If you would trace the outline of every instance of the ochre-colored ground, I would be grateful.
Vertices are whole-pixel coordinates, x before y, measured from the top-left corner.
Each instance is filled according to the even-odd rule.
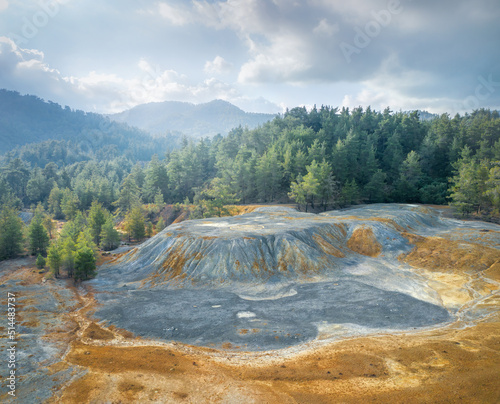
[[[468,307],[473,304],[479,309],[487,310],[490,314],[480,321],[459,320],[446,327],[423,332],[365,337],[314,345],[298,350],[252,353],[227,352],[176,344],[160,344],[124,336],[119,330],[105,330],[95,323],[85,319],[92,306],[91,298],[75,318],[85,330],[77,332],[65,361],[88,369],[88,374],[61,389],[52,401],[62,403],[130,403],[134,402],[183,403],[469,403],[500,403],[500,296],[494,293],[499,287],[500,258],[498,250],[476,244],[465,244],[443,239],[406,235],[415,246],[411,253],[400,258],[427,274],[436,287],[441,285],[444,306]],[[371,236],[365,232],[361,236],[371,240]]]
[[[500,403],[500,296],[496,292],[500,287],[500,257],[498,249],[434,237],[428,238],[407,234],[407,239],[416,246],[409,254],[399,258],[429,278],[430,285],[439,292],[445,307],[458,309],[460,313],[466,309],[483,311],[486,315],[476,322],[461,316],[451,325],[422,332],[382,335],[318,343],[298,349],[260,353],[220,351],[175,343],[165,344],[143,340],[126,331],[99,325],[90,317],[95,304],[91,291],[79,297],[81,304],[69,315],[73,326],[47,337],[67,343],[70,348],[64,358],[49,369],[52,373],[71,365],[77,365],[87,370],[87,374],[60,387],[49,402],[56,403],[261,403]],[[22,268],[9,275],[28,283],[42,282],[42,276],[31,268]],[[360,232],[355,239],[369,241],[372,246],[376,241],[368,232]],[[376,249],[367,251],[376,256]]]
[[[217,402],[266,403],[359,403],[363,402],[398,403],[434,403],[438,402],[495,403],[500,401],[500,323],[498,315],[491,321],[464,329],[451,328],[415,335],[380,336],[342,341],[293,355],[282,356],[278,353],[263,355],[227,354],[182,346],[122,346],[118,347],[74,341],[66,361],[87,368],[89,373],[63,390],[55,401],[67,403],[104,402],[190,402],[194,403]]]

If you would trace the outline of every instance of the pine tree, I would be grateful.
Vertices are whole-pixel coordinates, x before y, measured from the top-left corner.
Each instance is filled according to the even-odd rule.
[[[75,261],[75,271],[74,276],[75,282],[80,281],[88,280],[96,275],[96,259],[94,253],[91,248],[84,246],[76,250]]]
[[[160,216],[156,225],[155,228],[156,233],[158,233],[164,229],[166,227],[165,224],[164,220],[162,216]]]
[[[46,261],[44,257],[40,254],[39,253],[36,259],[36,265],[38,269],[43,269],[45,267]]]
[[[387,175],[380,168],[373,175],[368,184],[364,187],[364,191],[369,202],[374,203],[384,202],[386,198],[386,190],[385,192],[386,185],[386,181]]]
[[[401,166],[399,178],[395,185],[396,185],[396,200],[399,202],[419,202],[419,185],[423,175],[420,164],[420,158],[417,152],[411,151]]]
[[[62,249],[59,240],[58,240],[51,242],[48,250],[47,263],[52,271],[55,277],[58,278],[60,274],[60,269],[62,261]]]
[[[73,277],[75,266],[76,243],[70,236],[62,240],[62,266],[67,272],[69,278]]]
[[[55,219],[63,219],[64,217],[61,209],[61,205],[63,193],[58,187],[56,183],[49,194],[48,203],[48,208],[49,212],[53,215]]]
[[[128,175],[122,183],[118,200],[114,203],[119,207],[122,212],[126,212],[130,211],[133,207],[141,204],[140,191],[132,176],[133,175]]]
[[[80,202],[76,194],[72,191],[67,188],[62,191],[61,206],[61,210],[66,220],[71,220],[76,216]]]
[[[14,258],[23,252],[23,221],[18,217],[17,212],[13,207],[4,206],[0,212],[0,260],[4,260]]]
[[[163,195],[160,189],[158,188],[157,187],[157,191],[154,197],[154,203],[156,206],[159,212],[164,209],[165,204]]]
[[[360,203],[360,191],[356,182],[353,178],[350,182],[346,181],[341,191],[340,199],[341,205],[352,205]]]
[[[115,249],[120,245],[121,238],[120,234],[114,227],[111,217],[108,218],[102,228],[100,236],[101,241],[100,245],[103,250],[108,251]]]
[[[76,248],[78,250],[84,248],[82,247],[89,248],[92,250],[94,254],[97,254],[98,248],[94,241],[93,237],[90,231],[90,229],[86,228],[84,228],[79,234],[77,239]]]
[[[454,164],[455,170],[455,176],[450,180],[452,184],[451,192],[452,205],[456,207],[459,212],[464,215],[471,213],[475,210],[480,213],[482,208],[486,205],[488,200],[487,191],[487,183],[489,175],[489,167],[487,161],[480,162],[472,156],[471,150],[466,146],[462,153],[462,158]]]
[[[42,223],[44,224],[43,225],[47,231],[50,239],[54,238],[53,237],[53,234],[52,234],[55,228],[54,222],[52,216],[47,214],[45,214]]]
[[[306,194],[303,183],[303,179],[301,175],[299,174],[296,180],[292,182],[290,187],[290,191],[287,195],[298,204],[299,209],[300,209],[300,205],[306,205],[305,208],[307,213],[306,196]]]
[[[141,206],[137,206],[132,208],[130,212],[126,215],[125,222],[125,228],[128,234],[129,234],[129,238],[132,238],[137,241],[141,241],[145,236],[145,221],[143,212]]]
[[[39,205],[36,210],[34,215],[28,228],[28,235],[31,254],[36,256],[40,254],[46,257],[47,250],[49,243],[49,237],[47,232],[43,224],[43,215]]]
[[[145,178],[143,188],[143,193],[145,201],[149,202],[153,202],[158,190],[161,192],[164,198],[166,194],[168,189],[168,184],[167,171],[165,165],[159,161],[158,156],[154,155],[147,168],[145,171]]]
[[[334,177],[330,164],[324,159],[321,164],[320,164],[314,169],[311,168],[315,177],[318,181],[318,192],[317,190],[318,197],[325,211],[328,205],[334,202],[334,198],[336,198],[338,193],[338,189],[337,182]]]
[[[149,238],[153,236],[153,225],[149,220],[146,224],[145,229],[145,235],[148,239]]]
[[[87,224],[89,228],[95,244],[100,245],[100,238],[102,227],[106,221],[109,212],[104,209],[101,204],[96,201],[93,201],[91,207],[89,211],[88,217]]]

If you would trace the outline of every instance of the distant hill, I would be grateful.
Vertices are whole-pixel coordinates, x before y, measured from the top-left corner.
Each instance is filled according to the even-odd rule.
[[[431,113],[427,111],[423,110],[418,110],[420,120],[424,121],[428,121],[439,117],[439,114]]]
[[[55,147],[71,150],[71,160],[87,159],[98,153],[108,158],[117,155],[125,155],[136,160],[149,160],[154,152],[159,154],[177,146],[180,142],[180,135],[172,135],[158,139],[153,138],[150,134],[122,123],[117,123],[102,115],[64,108],[57,103],[47,102],[33,95],[21,95],[17,92],[0,89],[0,155],[9,152],[10,156],[20,156],[26,154],[26,148],[33,149],[30,145],[37,144],[39,148],[46,148],[48,153],[53,154]],[[46,158],[64,162],[68,156],[56,157],[51,155]],[[32,163],[43,163],[33,160]]]
[[[232,129],[241,125],[252,129],[272,119],[277,115],[260,113],[248,113],[226,101],[220,100],[215,100],[208,103],[195,105],[191,103],[169,101],[163,102],[143,104],[121,113],[115,114],[109,116],[112,120],[140,128],[156,135],[163,134],[168,131],[175,132],[181,132],[186,135],[196,138],[218,134],[225,135]]]
[[[416,111],[418,113],[420,121],[430,121],[434,119],[439,118],[440,115],[438,114],[432,113],[425,110],[411,110],[407,111],[403,111],[403,113],[409,116],[410,115],[414,112]]]

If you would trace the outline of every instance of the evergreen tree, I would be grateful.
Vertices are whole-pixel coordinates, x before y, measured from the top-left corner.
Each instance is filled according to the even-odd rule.
[[[80,202],[77,196],[74,192],[67,188],[62,191],[61,204],[61,210],[66,220],[72,220],[76,216]]]
[[[354,205],[360,203],[360,190],[355,180],[353,178],[350,182],[346,181],[341,191],[340,197],[340,201],[341,205]]]
[[[77,240],[76,247],[77,251],[83,248],[83,247],[91,249],[96,256],[98,249],[98,248],[94,241],[93,237],[90,231],[90,229],[86,228],[84,228],[79,234]]]
[[[154,203],[158,208],[160,212],[163,209],[165,204],[163,194],[159,188],[157,188],[157,191],[154,197]],[[189,202],[189,198],[186,197],[188,200]]]
[[[500,161],[492,161],[493,166],[490,170],[487,182],[486,181],[487,190],[484,195],[489,199],[489,202],[495,210],[496,215],[500,214]]]
[[[79,211],[76,215],[74,219],[67,222],[64,225],[61,232],[61,238],[65,239],[67,238],[71,238],[75,244],[77,241],[78,236],[82,230],[83,231],[86,226],[86,220],[82,213]]]
[[[155,229],[156,233],[158,233],[160,232],[166,227],[165,224],[164,220],[162,216],[160,216],[157,223],[156,224]]]
[[[149,220],[146,224],[145,229],[145,236],[148,238],[152,237],[154,232],[153,225]]]
[[[0,211],[0,260],[4,260],[14,258],[23,252],[23,225],[22,220],[18,217],[17,212],[14,208],[4,205]]]
[[[129,235],[129,239],[132,238],[137,241],[142,241],[145,236],[145,221],[143,212],[141,206],[134,206],[126,216],[125,221],[125,229]]]
[[[36,265],[38,269],[43,269],[45,267],[46,261],[44,257],[40,254],[39,253],[36,259]]]
[[[308,167],[308,171],[307,175],[303,177],[299,176],[295,182],[291,184],[291,188],[289,194],[288,194],[290,198],[295,200],[300,207],[300,204],[305,204],[305,209],[307,213],[307,204],[310,203],[314,210],[314,202],[318,195],[319,186],[320,186],[318,179],[316,177],[314,172],[317,166],[314,160],[312,165]]]
[[[419,202],[419,185],[422,179],[422,172],[420,164],[420,157],[415,151],[411,151],[407,156],[407,157],[401,165],[399,178],[395,185],[396,185],[396,200],[399,202]]]
[[[58,278],[60,274],[60,269],[62,261],[62,256],[63,252],[59,240],[54,240],[56,241],[51,242],[48,250],[47,262],[55,277]]]
[[[91,248],[84,246],[76,250],[75,259],[75,269],[74,276],[75,282],[80,281],[88,280],[96,275],[96,259],[93,252]]]
[[[489,175],[489,167],[487,162],[479,162],[473,157],[470,149],[466,146],[462,153],[462,157],[454,166],[456,170],[455,175],[451,180],[452,185],[451,192],[452,205],[456,207],[459,212],[464,215],[471,213],[475,210],[480,213],[482,208],[487,204],[487,183]]]
[[[28,199],[31,203],[35,203],[47,200],[52,186],[54,183],[53,179],[49,181],[44,175],[43,172],[39,167],[35,167],[30,173],[30,177],[27,183],[26,188],[26,195]]]
[[[115,229],[111,217],[108,218],[102,227],[100,238],[101,239],[100,246],[103,250],[108,251],[115,249],[120,245],[121,239],[120,233]]]
[[[100,244],[100,238],[102,227],[106,221],[107,217],[109,216],[109,212],[104,209],[101,204],[96,201],[93,201],[88,216],[87,224],[89,228],[95,244],[98,245]]]
[[[54,216],[54,218],[59,220],[64,218],[61,208],[61,205],[63,193],[62,192],[57,185],[56,183],[49,194],[48,203],[48,209],[50,213]]]
[[[53,219],[51,215],[45,214],[42,221],[43,225],[47,231],[50,239],[54,238],[53,237],[53,232],[55,229],[55,227]]]
[[[158,191],[159,190],[163,198],[167,195],[168,188],[168,184],[167,171],[165,165],[158,160],[158,156],[154,155],[147,168],[145,171],[145,177],[143,189],[143,195],[146,202],[153,202],[155,198]]]
[[[231,192],[231,187],[220,178],[214,178],[211,182],[209,188],[203,191],[204,200],[203,198],[200,202],[204,205],[204,217],[212,217],[217,216],[219,217],[229,215],[229,211],[226,206],[236,203],[238,200],[235,194]]]
[[[387,196],[386,187],[386,181],[387,175],[380,169],[375,172],[370,180],[364,189],[367,200],[371,203],[377,203],[384,202]]]
[[[122,183],[118,200],[114,203],[119,207],[122,212],[129,212],[132,208],[141,204],[141,200],[139,188],[131,175],[128,175]]]
[[[75,266],[76,242],[70,237],[62,239],[62,252],[61,256],[62,260],[62,266],[67,272],[69,278],[73,277],[74,273]]]
[[[31,254],[36,256],[40,254],[41,255],[46,256],[48,246],[49,242],[49,237],[47,232],[43,224],[43,214],[40,205],[36,210],[34,215],[28,228],[28,233],[29,243]]]
[[[299,209],[300,209],[300,205],[306,205],[305,208],[307,213],[306,196],[306,192],[304,188],[304,184],[302,176],[301,177],[300,173],[296,180],[292,182],[290,187],[290,191],[287,195],[298,204]]]
[[[317,167],[316,169],[312,170],[315,177],[318,181],[318,196],[319,200],[325,211],[328,205],[333,203],[338,194],[338,187],[337,182],[334,177],[330,164],[324,159]]]
[[[273,201],[277,195],[280,186],[281,178],[281,165],[278,159],[278,155],[275,149],[273,148],[264,153],[265,154],[257,161],[257,186],[259,191],[259,195],[262,200],[266,202]]]

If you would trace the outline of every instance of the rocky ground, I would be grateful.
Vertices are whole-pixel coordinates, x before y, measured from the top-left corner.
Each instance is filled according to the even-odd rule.
[[[277,224],[288,220],[302,223],[295,230],[295,239],[306,240],[304,234],[314,241],[298,248],[287,260],[300,259],[302,251],[310,251],[323,266],[315,268],[314,278],[302,271],[273,280],[257,278],[258,287],[243,291],[241,275],[226,285],[214,287],[214,278],[177,277],[167,273],[179,264],[150,261],[141,279],[133,277],[125,265],[149,256],[148,247],[161,252],[158,239],[103,268],[100,277],[83,288],[76,289],[62,280],[45,282],[29,258],[10,262],[0,266],[0,287],[4,312],[6,291],[14,291],[19,297],[19,364],[22,368],[17,390],[19,402],[95,403],[114,402],[326,403],[393,402],[400,403],[451,402],[493,403],[500,401],[500,254],[498,248],[500,227],[491,224],[444,219],[428,208],[384,205],[307,217],[293,212],[274,213]],[[198,313],[200,323],[206,321],[213,337],[194,336],[171,325],[191,316],[198,310],[204,313],[222,312],[209,318]],[[242,237],[268,237],[255,221],[255,215],[266,216],[266,212],[253,212],[254,217],[242,216],[235,230],[247,232]],[[335,238],[329,237],[331,221],[340,226]],[[165,330],[153,322],[155,316],[165,319]],[[166,268],[166,277],[154,277],[158,268]],[[321,222],[320,231],[312,230],[309,221]],[[6,364],[0,368],[5,393]],[[417,315],[402,322],[398,314]],[[117,279],[112,274],[117,265],[122,271]],[[167,297],[158,305],[153,304],[162,293]],[[186,231],[181,225],[165,232]],[[0,401],[9,403],[9,396],[2,394]],[[207,222],[207,228],[225,219]],[[299,328],[300,338],[291,338]],[[291,315],[294,306],[302,309]],[[210,258],[210,247],[203,256]],[[4,348],[8,341],[4,337],[1,341]],[[1,330],[5,337],[6,321]],[[168,241],[174,234],[162,237]]]

